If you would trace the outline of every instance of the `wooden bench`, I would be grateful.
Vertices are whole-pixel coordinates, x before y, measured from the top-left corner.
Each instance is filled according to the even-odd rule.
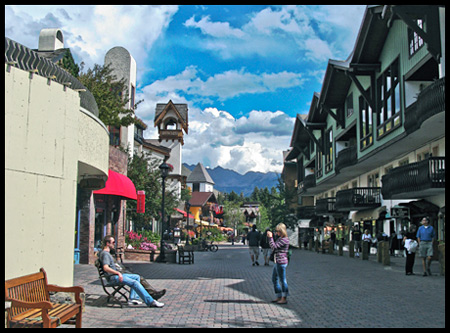
[[[108,295],[107,299],[107,303],[109,303],[111,299],[112,300],[119,304],[121,308],[123,307],[122,303],[119,298],[115,296],[120,293],[121,297],[125,298],[125,302],[128,302],[128,298],[126,296],[122,291],[126,291],[128,293],[131,291],[124,285],[111,285],[108,280],[99,259],[97,259],[95,263],[96,268],[97,266],[99,276],[104,292]],[[107,290],[112,288],[112,291]]]
[[[5,281],[5,301],[11,302],[11,306],[8,310],[7,315],[7,327],[32,327],[55,328],[64,323],[75,325],[77,329],[82,327],[82,305],[80,293],[84,293],[84,289],[78,286],[72,287],[62,287],[48,284],[45,270],[41,267],[40,272],[12,279]],[[75,293],[76,304],[51,303],[50,299],[50,292],[62,292]]]
[[[178,263],[181,264],[185,264],[186,262],[190,264],[194,264],[194,252],[192,246],[186,245],[188,246],[178,246],[178,259],[179,257]]]

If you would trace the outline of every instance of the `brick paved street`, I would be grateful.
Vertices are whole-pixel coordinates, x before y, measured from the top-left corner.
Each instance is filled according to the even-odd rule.
[[[166,303],[163,309],[124,305],[123,309],[106,305],[104,293],[100,284],[95,266],[75,265],[75,285],[82,285],[86,292],[86,311],[83,315],[83,327],[210,327],[214,328],[277,327],[445,327],[445,277],[438,275],[438,262],[432,264],[433,277],[422,277],[421,263],[417,257],[413,276],[404,276],[404,258],[393,258],[389,267],[376,262],[376,256],[372,255],[369,261],[350,258],[346,252],[343,257],[300,250],[294,250],[287,272],[290,295],[287,306],[270,303],[274,296],[271,280],[272,266],[252,266],[248,253],[248,247],[241,244],[236,245],[220,244],[218,252],[195,252],[195,265],[162,264],[158,263],[125,262],[133,271],[147,277],[156,289],[165,288],[169,291],[160,301]]]

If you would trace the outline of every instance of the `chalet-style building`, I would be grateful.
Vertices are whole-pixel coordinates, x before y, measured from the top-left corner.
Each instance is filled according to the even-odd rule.
[[[289,151],[285,156],[283,176],[287,186],[296,187],[298,195],[297,218],[311,220],[309,227],[315,227],[322,232],[321,237],[334,228],[340,238],[348,239],[352,227],[359,224],[362,229],[368,229],[373,236],[383,232],[390,235],[394,232],[401,235],[411,224],[418,225],[424,216],[429,216],[436,231],[439,242],[445,241],[445,7],[436,5],[373,5],[367,6],[353,51],[346,61],[329,60],[321,91],[313,94],[308,117],[297,115]]]

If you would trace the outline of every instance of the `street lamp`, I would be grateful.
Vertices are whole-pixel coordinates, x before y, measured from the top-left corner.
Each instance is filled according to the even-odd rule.
[[[161,248],[159,261],[161,262],[165,262],[165,253],[163,242],[164,231],[165,209],[165,180],[168,175],[170,169],[169,165],[164,162],[158,167],[161,171],[162,181],[162,199],[161,216],[162,220],[161,221],[161,243],[160,248]]]
[[[187,236],[187,241],[186,243],[188,244],[190,240],[189,231],[189,218],[191,203],[190,205],[189,201],[186,201],[185,204],[186,208],[187,226],[186,224]]]

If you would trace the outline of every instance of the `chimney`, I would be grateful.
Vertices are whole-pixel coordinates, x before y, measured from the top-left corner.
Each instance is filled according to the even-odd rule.
[[[54,51],[59,49],[64,48],[64,41],[62,31],[59,29],[52,28],[50,29],[42,29],[39,36],[39,40],[38,51]]]

